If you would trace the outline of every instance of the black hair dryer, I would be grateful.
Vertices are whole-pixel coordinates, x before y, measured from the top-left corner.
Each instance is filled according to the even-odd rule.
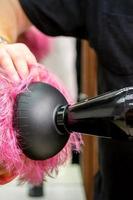
[[[94,98],[83,101],[73,105],[68,105],[68,104],[65,98],[58,90],[51,86],[44,83],[38,82],[31,84],[26,92],[21,94],[17,96],[14,112],[14,120],[15,128],[19,130],[19,134],[20,134],[18,139],[20,146],[25,154],[30,158],[34,160],[44,160],[49,158],[57,154],[64,147],[68,140],[70,135],[73,131],[94,135],[102,137],[113,138],[131,138],[133,135],[133,87],[129,87],[121,89],[116,91],[110,92]],[[117,131],[111,131],[112,127],[119,129],[119,135],[117,135]]]

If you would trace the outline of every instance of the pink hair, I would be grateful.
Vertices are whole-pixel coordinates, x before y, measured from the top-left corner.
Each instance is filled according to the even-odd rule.
[[[42,65],[37,66],[32,66],[30,74],[26,80],[21,80],[20,84],[12,83],[10,81],[4,73],[0,72],[0,164],[4,165],[9,171],[13,171],[15,175],[19,177],[21,181],[27,181],[33,184],[39,184],[45,179],[47,175],[52,175],[52,171],[58,172],[59,166],[64,165],[69,158],[70,160],[72,148],[73,149],[79,152],[80,148],[81,143],[82,145],[82,140],[80,134],[76,133],[72,133],[66,145],[58,154],[51,158],[43,161],[35,161],[30,159],[24,155],[22,151],[19,147],[16,137],[19,133],[14,130],[13,125],[13,113],[14,113],[13,109],[15,101],[16,96],[22,92],[26,91],[29,84],[33,82],[39,81],[47,83],[57,88],[66,98],[70,105],[74,102],[71,99],[69,94],[58,79]]]

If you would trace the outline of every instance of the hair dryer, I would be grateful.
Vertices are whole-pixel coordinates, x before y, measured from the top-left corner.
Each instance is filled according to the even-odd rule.
[[[73,105],[68,105],[66,100],[62,94],[58,90],[51,86],[45,83],[37,82],[30,85],[27,91],[17,96],[14,112],[14,125],[17,130],[19,130],[19,135],[18,140],[21,148],[26,155],[30,158],[34,160],[44,160],[49,158],[57,154],[64,147],[68,140],[70,135],[74,131],[79,132],[85,134],[95,135],[101,137],[114,138],[129,137],[133,137],[133,87],[129,87],[125,88],[115,91],[107,93],[91,99],[87,99],[81,102],[77,103]],[[110,131],[106,129],[107,125],[120,129],[119,136]]]

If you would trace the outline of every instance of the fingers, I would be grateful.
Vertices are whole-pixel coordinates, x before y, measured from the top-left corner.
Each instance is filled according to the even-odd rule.
[[[9,56],[12,63],[12,65],[9,69],[7,65],[6,67],[6,70],[8,73],[10,77],[10,71],[12,75],[13,72],[15,76],[15,78],[17,73],[17,77],[22,79],[27,77],[29,73],[27,62],[23,55],[20,55],[20,53],[16,53],[16,49],[13,49],[9,47],[6,51],[8,53],[8,57]],[[15,74],[14,72],[15,70]]]
[[[29,73],[29,65],[34,65],[38,62],[37,61],[35,57],[31,52],[26,45],[19,43],[15,43],[17,44],[3,45],[4,46],[0,48],[0,65],[6,72],[11,79],[11,80],[19,82],[18,81],[21,79],[23,79],[27,77]]]
[[[33,65],[37,63],[36,57],[33,55],[29,49],[30,48],[26,48],[26,51],[23,53],[25,53],[25,57],[28,65]]]
[[[11,58],[8,53],[4,50],[1,50],[0,53],[0,64],[1,68],[3,68],[11,79],[12,80],[16,82],[17,82],[21,79],[20,78],[15,68]]]

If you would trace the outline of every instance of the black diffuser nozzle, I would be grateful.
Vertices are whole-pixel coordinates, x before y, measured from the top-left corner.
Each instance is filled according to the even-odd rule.
[[[51,157],[58,153],[65,145],[69,138],[69,134],[65,132],[60,132],[56,127],[55,121],[54,119],[57,108],[61,105],[67,104],[65,97],[55,88],[49,85],[38,82],[31,84],[26,92],[21,94],[17,96],[15,107],[15,116],[14,114],[15,127],[19,132],[19,136],[18,138],[19,144],[24,153],[30,158],[34,160],[43,160]]]
[[[15,120],[15,128],[19,130],[19,134],[20,134],[18,139],[20,146],[25,154],[32,159],[37,160],[43,160],[51,157],[57,154],[64,147],[68,140],[71,132],[75,131],[92,135],[95,135],[100,137],[115,138],[119,139],[124,137],[128,138],[133,136],[133,88],[131,87],[125,88],[112,92],[107,93],[103,95],[90,99],[84,101],[73,105],[69,105],[64,97],[58,90],[51,86],[47,84],[38,82],[31,84],[26,92],[22,94],[18,95],[15,106],[16,108],[14,120]],[[112,126],[119,130],[117,136],[117,130],[115,133],[111,131]]]

